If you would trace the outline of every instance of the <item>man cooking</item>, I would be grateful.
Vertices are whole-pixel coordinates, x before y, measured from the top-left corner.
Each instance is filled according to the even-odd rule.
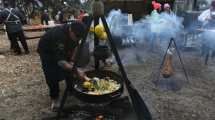
[[[49,94],[51,98],[51,109],[54,110],[58,108],[59,106],[59,81],[65,79],[68,87],[72,89],[72,77],[76,74],[79,78],[84,79],[85,77],[84,72],[82,72],[79,68],[73,69],[73,62],[77,47],[79,44],[80,39],[82,38],[85,31],[85,28],[83,24],[76,22],[74,22],[70,24],[64,24],[66,25],[56,27],[46,32],[44,36],[40,39],[38,47],[38,52],[40,56],[42,65],[42,68],[45,75],[47,85],[48,85],[49,90]]]
[[[208,29],[215,29],[215,0],[213,0],[211,3],[211,7],[208,9],[202,12],[198,18],[199,21],[202,22],[203,28],[206,29],[205,32],[204,30],[202,35],[203,39],[202,48],[202,53],[200,54],[205,55],[206,55],[205,65],[206,63],[207,65],[207,60],[209,56],[210,48],[212,51],[212,59],[215,55],[215,52],[214,47],[215,43],[214,39],[215,35],[214,37],[214,32],[212,31],[206,31]]]

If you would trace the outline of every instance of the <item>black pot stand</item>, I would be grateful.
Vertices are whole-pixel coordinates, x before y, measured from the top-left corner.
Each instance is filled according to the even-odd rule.
[[[88,106],[84,106],[82,107],[78,106],[72,107],[65,109],[64,108],[65,103],[67,99],[69,91],[69,86],[66,85],[63,96],[60,103],[60,107],[58,111],[57,110],[57,115],[56,120],[59,120],[60,118],[64,118],[69,116],[69,114],[77,115],[79,117],[82,115],[79,115],[78,114],[78,112],[82,112],[87,113],[84,115],[83,113],[82,116],[83,116],[86,116],[87,117],[82,119],[85,120],[94,120],[96,116],[100,114],[105,116],[104,117],[108,120],[118,120],[120,115],[121,114],[111,113],[110,110],[111,110],[109,106],[108,108],[107,106],[116,104],[113,102],[122,101],[129,101],[128,98],[122,97],[123,98],[118,98],[112,101],[107,102],[108,100],[106,99],[106,104],[105,102],[103,103],[100,101],[99,100],[100,104],[98,102],[97,104],[92,102],[90,103],[84,103],[90,105],[90,107]],[[84,35],[83,39],[78,49],[78,51],[75,59],[74,66],[77,66],[77,62],[80,58],[80,54],[83,47],[84,42],[85,43],[88,32],[86,32]],[[99,64],[100,54],[98,60],[97,57],[99,56],[95,55],[95,71],[100,72],[98,73],[103,72],[99,70]],[[106,50],[108,48],[104,47],[98,46],[98,43],[94,42],[96,47],[94,48],[97,49],[104,49]],[[77,92],[77,91],[73,90],[76,92],[71,93],[74,95],[78,97],[81,101],[85,102],[83,99],[85,98],[80,98],[80,94],[78,96]],[[87,29],[86,31],[89,31],[91,23],[92,23],[93,19],[91,17],[90,24],[87,25]],[[123,83],[119,83],[122,85],[122,89],[118,90],[119,92],[123,92]],[[119,105],[115,108],[118,109],[123,108],[123,107],[123,103],[120,107]],[[95,41],[99,42],[96,37],[95,40]],[[122,77],[118,75],[117,78]],[[125,106],[129,106],[128,104],[126,105],[124,105]],[[100,19],[98,18],[93,18],[96,19]],[[102,58],[105,56],[101,56]],[[104,109],[108,109],[108,111],[106,110]],[[111,71],[108,72],[111,73]],[[117,75],[116,73],[115,77]],[[121,80],[120,80],[121,82],[123,81]],[[112,75],[114,75],[113,73]],[[118,97],[120,97],[119,95]],[[122,111],[121,109],[120,111]],[[102,48],[99,48],[100,47]]]
[[[123,81],[124,82],[129,93],[130,98],[132,102],[132,105],[136,114],[138,118],[138,120],[151,120],[151,114],[148,109],[146,105],[136,89],[134,88],[132,84],[128,79],[127,75],[123,66],[120,58],[116,48],[112,41],[110,40],[110,36],[111,36],[110,32],[107,32],[107,34],[109,37],[110,42],[112,43],[111,45],[111,49],[114,54],[115,57],[119,67],[119,69],[121,72],[122,77]],[[63,110],[64,106],[65,103],[68,96],[69,89],[67,85],[65,90],[61,101],[59,111],[58,109],[56,120],[59,120],[61,118],[61,114]],[[86,41],[87,32],[86,32],[84,37],[83,41],[82,41],[77,54],[74,65],[75,66],[77,65],[77,61],[79,57],[78,57],[81,50],[85,41]],[[105,19],[103,15],[101,18],[102,18],[103,23],[107,21]],[[89,26],[88,24],[87,31],[89,31],[90,24]],[[106,27],[105,25],[104,27],[109,30],[106,23]],[[97,69],[95,68],[95,70],[99,70]],[[112,40],[112,37],[111,38]]]
[[[189,81],[188,74],[185,68],[184,64],[182,60],[181,54],[175,41],[174,38],[171,38],[169,42],[168,46],[166,50],[160,65],[158,69],[157,75],[155,75],[155,80],[153,77],[153,81],[155,84],[156,85],[163,83],[160,81],[160,75],[161,71],[164,66],[165,58],[166,60],[168,50],[171,49],[172,45],[174,45],[174,47],[176,50],[176,52],[178,56],[180,63],[182,67],[183,73],[184,71],[185,78],[189,84]],[[170,80],[171,82],[173,81],[171,80]]]
[[[115,57],[117,63],[119,67],[120,72],[122,77],[123,83],[125,83],[127,89],[130,97],[131,103],[132,101],[132,106],[136,115],[138,119],[139,120],[152,120],[152,117],[150,112],[147,106],[139,93],[135,88],[130,81],[127,76],[127,74],[122,63],[116,47],[112,38],[112,36],[107,23],[105,17],[103,13],[100,14],[94,15],[95,16],[90,18],[90,22],[87,25],[87,29],[82,40],[80,45],[78,47],[77,54],[75,58],[74,65],[74,70],[76,70],[77,62],[80,58],[80,54],[83,48],[83,46],[86,41],[87,35],[90,28],[90,26],[93,20],[94,20],[96,26],[99,22],[99,20],[100,18],[104,26],[110,45],[111,50],[113,53]],[[69,88],[68,88],[69,86],[67,85],[63,95],[57,115],[56,119],[59,120],[61,116],[61,113],[64,107],[68,94]],[[97,0],[95,0],[95,4],[99,5],[98,8],[102,8],[103,4],[101,1]],[[99,65],[98,60],[95,60],[95,70],[98,70],[99,72]],[[98,38],[95,37],[95,42],[94,40],[95,46],[98,45]],[[103,10],[97,10],[97,12],[100,11],[104,11],[104,7]],[[94,9],[96,8],[94,7],[93,7]],[[131,119],[134,120],[136,119]],[[98,3],[99,2],[101,3]]]

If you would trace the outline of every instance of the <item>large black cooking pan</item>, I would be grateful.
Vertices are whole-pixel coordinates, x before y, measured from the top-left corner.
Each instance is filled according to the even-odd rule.
[[[90,103],[102,103],[109,102],[119,97],[120,97],[123,92],[123,86],[122,77],[119,75],[111,71],[104,70],[98,71],[94,70],[92,71],[88,71],[86,72],[87,76],[91,78],[96,77],[100,78],[109,77],[114,80],[118,82],[121,85],[119,89],[111,93],[99,95],[95,95],[87,94],[88,93],[84,92],[84,87],[83,89],[82,84],[83,82],[79,80],[78,80],[74,82],[74,92],[76,97],[82,101]]]

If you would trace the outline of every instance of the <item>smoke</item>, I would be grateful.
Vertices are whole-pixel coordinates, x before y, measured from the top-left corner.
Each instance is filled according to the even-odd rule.
[[[178,17],[174,14],[160,13],[162,14],[154,13],[143,18],[137,21],[135,21],[133,25],[128,25],[128,14],[120,12],[122,11],[120,10],[112,10],[109,14],[107,18],[107,21],[111,30],[112,34],[119,36],[122,38],[131,37],[133,38],[135,42],[144,43],[143,41],[149,39],[151,39],[151,35],[152,37],[154,33],[158,35],[161,38],[159,39],[164,39],[173,37],[175,38],[179,32],[183,31],[182,19]]]
[[[215,28],[214,30],[215,26],[215,22],[214,24],[215,20],[212,20],[208,22],[204,27],[205,28],[201,30],[203,30],[201,37],[202,37],[202,41],[206,48],[202,48],[204,49],[211,48],[209,49],[215,50],[214,48],[215,46],[215,38],[214,40],[215,36]]]
[[[160,16],[163,22],[164,23],[160,23],[163,24],[163,28],[162,29],[161,34],[169,38],[174,37],[172,38],[176,38],[178,36],[176,35],[183,31],[182,19],[178,17],[174,14],[170,14],[170,15],[166,13],[161,13],[161,15]]]
[[[124,28],[122,27],[127,26],[128,22],[126,21],[128,21],[127,14],[124,14],[120,11],[122,10],[112,10],[109,14],[107,18],[107,22],[108,24],[112,34],[123,37],[123,35],[127,34],[128,30],[124,30]]]
[[[210,3],[211,5],[212,0],[205,0],[209,6]]]
[[[186,46],[190,47],[190,46],[194,47],[198,47],[201,46],[201,52],[205,53],[209,49],[214,49],[215,43],[215,39],[214,41],[215,35],[215,29],[214,31],[215,25],[215,19],[207,20],[206,20],[202,22],[200,20],[199,22],[197,18],[194,20],[189,20],[189,24],[187,24],[185,30],[187,33],[188,34],[186,38],[187,38],[187,44]],[[191,13],[190,15],[189,13],[190,19],[194,16],[196,16],[195,14]]]
[[[126,48],[127,56],[123,58],[128,59],[132,59],[130,60],[123,60],[128,63],[132,63],[132,61],[137,62],[137,59],[141,59],[141,61],[143,61],[143,57],[136,51],[143,51],[145,47],[144,46],[150,47],[149,46],[151,45],[147,44],[153,41],[155,42],[159,40],[158,39],[162,41],[169,41],[171,37],[176,38],[183,30],[182,19],[178,17],[174,14],[170,14],[164,13],[159,14],[155,12],[150,15],[143,17],[140,19],[134,22],[133,25],[128,25],[128,14],[126,13],[122,13],[120,9],[117,10],[113,10],[108,14],[107,21],[111,32],[113,36],[117,36],[121,38],[121,42],[117,42],[117,43],[121,43],[122,46],[129,46],[129,48]],[[166,49],[167,44],[166,46],[161,45],[160,47]]]

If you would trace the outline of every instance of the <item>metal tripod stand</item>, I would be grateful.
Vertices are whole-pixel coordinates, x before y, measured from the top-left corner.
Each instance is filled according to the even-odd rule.
[[[181,63],[184,74],[187,81],[189,81],[187,72],[184,66],[184,64],[182,60],[181,55],[179,51],[178,47],[174,39],[175,38],[171,38],[169,42],[168,46],[166,50],[163,58],[160,66],[158,70],[158,77],[157,75],[156,80],[159,80],[162,67],[164,66],[165,59],[167,55],[167,53],[172,44],[174,44],[177,54],[179,58],[180,63]]]
[[[110,31],[103,12],[99,12],[102,11],[104,11],[104,6],[102,2],[98,0],[95,0],[95,5],[98,5],[95,7],[94,5],[93,8],[95,11],[93,17],[90,17],[90,22],[87,24],[87,28],[82,41],[78,48],[77,53],[74,64],[74,69],[76,68],[78,59],[80,59],[80,54],[84,44],[86,41],[87,35],[90,28],[90,26],[93,20],[94,20],[94,23],[95,27],[98,23],[99,25],[99,20],[101,17],[101,20],[104,26],[110,45],[111,50],[113,53],[115,57],[117,63],[119,67],[119,69],[121,73],[122,79],[123,79],[129,94],[134,110],[137,116],[138,120],[152,120],[152,117],[150,112],[148,108],[143,100],[141,96],[138,92],[134,87],[128,78],[126,72],[122,63],[119,55],[115,45]],[[57,116],[57,120],[59,120],[62,111],[67,98],[69,89],[67,85],[62,98],[58,112]],[[99,66],[99,62],[95,60],[95,69],[98,70]],[[95,42],[94,40],[95,45],[98,45],[98,38],[95,37]]]

